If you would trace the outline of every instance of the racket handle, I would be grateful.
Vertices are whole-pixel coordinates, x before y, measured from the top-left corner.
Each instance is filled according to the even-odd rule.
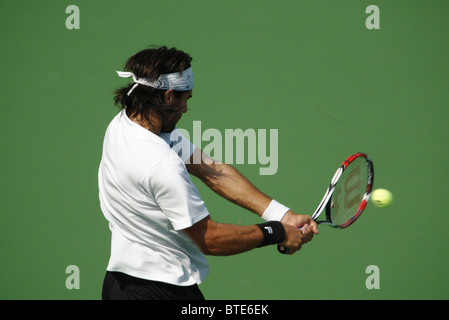
[[[288,254],[290,250],[290,249],[280,245],[278,245],[278,248],[277,246],[279,252],[282,254]]]

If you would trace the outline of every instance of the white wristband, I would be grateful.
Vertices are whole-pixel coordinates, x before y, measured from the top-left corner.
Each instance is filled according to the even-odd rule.
[[[266,220],[267,221],[281,221],[284,216],[290,209],[273,199],[262,215],[262,219]]]

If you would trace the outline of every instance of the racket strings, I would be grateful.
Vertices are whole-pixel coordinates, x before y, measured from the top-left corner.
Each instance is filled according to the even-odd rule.
[[[361,204],[367,187],[368,175],[369,174],[366,159],[362,157],[359,157],[349,164],[343,172],[335,188],[331,206],[331,218],[333,223],[338,226],[342,226],[349,221],[356,215]]]

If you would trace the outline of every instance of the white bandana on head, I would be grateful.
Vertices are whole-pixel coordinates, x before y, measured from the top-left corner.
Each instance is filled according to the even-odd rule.
[[[190,67],[182,72],[177,72],[166,74],[160,75],[158,79],[154,81],[152,81],[146,78],[137,78],[132,72],[128,72],[116,71],[120,77],[125,78],[132,77],[135,84],[129,91],[127,94],[129,97],[133,91],[139,84],[152,87],[158,89],[168,90],[171,89],[177,91],[187,91],[193,89],[193,74],[192,67]]]

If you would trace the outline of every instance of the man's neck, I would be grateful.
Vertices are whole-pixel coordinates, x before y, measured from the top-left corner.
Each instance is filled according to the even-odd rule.
[[[161,132],[162,124],[162,123],[159,118],[152,119],[152,122],[150,123],[141,117],[130,117],[130,120],[146,129],[159,136]]]

